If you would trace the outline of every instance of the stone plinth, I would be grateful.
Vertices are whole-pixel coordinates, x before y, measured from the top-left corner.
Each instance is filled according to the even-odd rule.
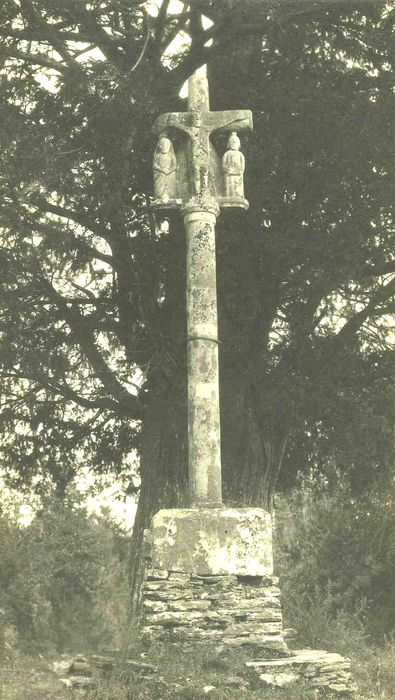
[[[271,515],[264,510],[257,508],[215,508],[211,509],[198,508],[194,509],[181,509],[161,510],[153,517],[151,530],[152,558],[152,569],[202,575],[233,575],[249,577],[260,577],[271,576],[273,571]]]
[[[288,653],[282,630],[282,617],[277,578],[272,576],[254,577],[230,575],[192,575],[167,571],[150,570],[147,574],[143,590],[143,632],[149,637],[160,640],[178,642],[184,645],[189,642],[195,644],[211,641],[221,648],[245,647],[257,652],[269,652],[283,655]]]
[[[352,679],[350,669],[350,660],[336,653],[331,653],[321,650],[304,649],[291,652],[288,658],[265,659],[246,662],[246,667],[257,673],[263,684],[278,687],[287,686],[299,681],[306,681],[314,687],[326,689],[344,695],[351,695],[357,691],[357,687]]]

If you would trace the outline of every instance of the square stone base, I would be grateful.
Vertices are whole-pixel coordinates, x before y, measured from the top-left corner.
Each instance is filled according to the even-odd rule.
[[[273,571],[272,540],[272,527],[270,514],[263,509],[255,508],[227,508],[197,509],[172,509],[159,511],[153,518],[151,527],[152,567],[155,569],[203,575],[237,575],[254,577],[272,575]]]

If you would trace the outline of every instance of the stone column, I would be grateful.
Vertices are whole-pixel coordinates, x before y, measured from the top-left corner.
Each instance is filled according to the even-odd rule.
[[[187,239],[187,316],[188,356],[188,431],[190,504],[194,506],[217,507],[222,504],[221,473],[219,389],[218,366],[217,294],[216,287],[215,223],[219,211],[218,207],[202,210],[202,205],[187,205],[183,210]]]
[[[250,645],[286,654],[277,581],[273,575],[271,515],[260,508],[229,508],[222,504],[216,274],[215,225],[221,207],[249,207],[243,196],[242,179],[244,159],[239,150],[237,132],[252,129],[252,113],[247,110],[210,111],[207,79],[194,75],[189,80],[188,113],[165,113],[155,120],[154,131],[159,138],[154,165],[166,180],[174,176],[161,167],[163,151],[168,161],[178,163],[175,189],[170,181],[157,188],[154,209],[179,210],[183,216],[187,239],[187,307],[188,385],[189,508],[162,510],[155,514],[151,523],[151,553],[143,593],[143,628],[154,637],[199,641],[211,640],[226,647]],[[232,157],[225,158],[228,176],[232,178],[232,186],[224,188],[220,161],[213,151],[210,134],[222,130],[231,134],[229,145]],[[171,159],[171,136],[176,128],[184,139]]]

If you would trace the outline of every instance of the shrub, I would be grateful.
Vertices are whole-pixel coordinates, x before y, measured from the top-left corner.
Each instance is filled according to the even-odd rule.
[[[122,629],[126,619],[127,600],[126,539],[108,520],[99,522],[88,515],[77,493],[71,493],[61,500],[52,495],[45,499],[32,522],[25,528],[8,514],[0,518],[0,582],[4,612],[0,617],[0,641],[2,628],[13,626],[18,634],[20,649],[36,652],[95,649],[100,646],[120,643]]]
[[[371,640],[381,641],[393,631],[395,622],[395,608],[393,604],[393,591],[395,587],[395,564],[394,515],[391,501],[385,490],[373,492],[357,500],[353,497],[347,484],[339,480],[336,488],[331,490],[321,483],[305,482],[288,497],[280,496],[276,500],[275,537],[276,569],[281,578],[285,616],[293,627],[298,627],[305,642],[311,644],[335,644],[339,648],[361,648],[367,634]]]

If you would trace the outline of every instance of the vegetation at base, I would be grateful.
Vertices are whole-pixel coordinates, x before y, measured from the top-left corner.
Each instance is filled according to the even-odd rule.
[[[276,573],[280,576],[283,604],[283,610],[287,624],[298,630],[301,640],[309,646],[337,649],[341,653],[357,652],[365,647],[365,642],[380,642],[391,639],[395,629],[394,591],[395,587],[395,514],[393,486],[393,476],[376,481],[371,490],[356,499],[349,482],[336,472],[325,479],[305,480],[286,497],[278,495],[276,499],[274,550]]]
[[[29,526],[23,528],[5,508],[1,515],[0,582],[2,615],[0,621],[2,700],[41,700],[68,697],[49,670],[49,661],[65,651],[70,655],[121,647],[120,655],[154,664],[158,670],[152,677],[128,676],[116,673],[102,680],[97,690],[89,696],[93,700],[202,700],[204,687],[213,686],[208,696],[216,700],[238,700],[243,691],[232,685],[237,677],[250,680],[248,696],[252,700],[307,700],[317,697],[311,687],[299,686],[284,691],[261,688],[255,676],[247,675],[243,663],[250,655],[242,651],[224,655],[208,645],[201,647],[167,645],[142,643],[126,628],[127,612],[127,539],[111,521],[89,516],[74,491],[64,501],[49,496]],[[275,552],[276,570],[280,577],[285,624],[297,628],[298,636],[290,646],[320,648],[350,656],[361,699],[392,700],[395,686],[395,648],[391,633],[393,629],[392,598],[394,567],[392,532],[393,512],[387,486],[358,503],[350,497],[349,486],[336,477],[332,485],[329,473],[327,483],[305,480],[291,495],[277,495]],[[322,691],[320,698],[330,697]]]
[[[239,700],[243,697],[253,700],[322,700],[336,697],[332,693],[323,690],[318,693],[306,684],[299,683],[293,687],[274,689],[263,687],[256,676],[244,669],[245,656],[241,650],[224,656],[213,647],[182,649],[181,653],[176,647],[157,645],[143,657],[148,660],[157,665],[158,671],[152,680],[135,677],[129,683],[115,677],[103,683],[99,689],[90,695],[90,700],[190,700],[202,700],[205,696],[217,700]],[[353,656],[353,666],[360,691],[354,700],[392,700],[395,686],[395,646],[388,645],[382,649],[374,651],[366,649],[357,656]],[[237,688],[237,678],[250,682],[249,688],[242,689],[242,681]],[[206,696],[203,689],[208,686],[214,687]]]
[[[0,511],[0,653],[7,653],[7,648],[16,646],[21,651],[27,653],[61,653],[81,648],[89,650],[108,644],[116,647],[122,644],[127,615],[127,538],[110,519],[89,517],[80,495],[73,489],[64,498],[59,500],[53,493],[44,497],[32,521],[28,526],[23,526],[11,512]]]
[[[205,696],[217,700],[239,700],[241,696],[253,700],[335,700],[334,696],[326,691],[317,692],[307,685],[300,684],[284,689],[271,689],[262,686],[254,675],[245,672],[242,652],[233,653],[229,658],[222,657],[215,648],[181,648],[156,644],[151,650],[143,652],[145,661],[153,661],[158,671],[150,678],[142,678],[136,675],[127,678],[116,673],[100,682],[96,691],[90,691],[85,700],[202,700]],[[3,664],[0,668],[1,700],[62,700],[70,697],[69,691],[62,688],[57,679],[50,671],[47,662],[18,654],[12,663]],[[360,691],[353,700],[393,700],[395,684],[395,648],[389,644],[379,650],[367,649],[352,657],[353,669]],[[134,659],[141,655],[141,647],[134,645],[133,653]],[[240,689],[245,681],[251,684],[244,690]],[[204,689],[209,686],[213,688],[206,696]]]

